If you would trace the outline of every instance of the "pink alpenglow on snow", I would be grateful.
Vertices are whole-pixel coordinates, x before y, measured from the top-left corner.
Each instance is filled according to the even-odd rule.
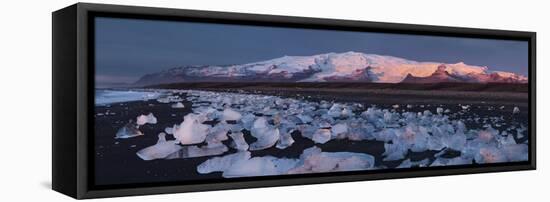
[[[421,62],[392,56],[362,53],[358,52],[345,52],[343,53],[330,53],[308,56],[286,56],[269,60],[245,64],[225,66],[208,65],[187,67],[180,67],[145,76],[138,80],[135,85],[147,85],[193,81],[237,81],[242,79],[260,81],[318,82],[339,81],[346,81],[381,83],[429,83],[450,82],[473,83],[528,83],[528,77],[513,72],[493,71],[489,67],[466,64],[462,62],[455,63],[431,62]]]

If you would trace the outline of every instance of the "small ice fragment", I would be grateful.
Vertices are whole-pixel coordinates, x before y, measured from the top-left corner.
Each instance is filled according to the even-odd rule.
[[[345,107],[341,112],[341,117],[349,117],[353,115],[353,111],[351,110],[347,107]]]
[[[466,110],[470,108],[470,105],[463,105],[460,107],[464,110]]]
[[[255,116],[253,114],[249,113],[247,114],[246,114],[242,117],[240,121],[241,121],[244,129],[251,130],[253,124],[255,120]]]
[[[331,131],[330,129],[326,129],[323,128],[319,129],[313,134],[312,139],[315,143],[318,143],[323,144],[327,142],[331,139]]]
[[[513,114],[517,114],[520,113],[520,109],[518,107],[514,107],[513,110]]]
[[[166,127],[164,131],[166,134],[170,134],[172,135],[177,128],[177,126],[175,123],[173,127]]]
[[[276,148],[280,149],[284,149],[290,146],[295,142],[291,135],[291,134],[293,130],[288,132],[283,132],[280,137],[276,145]]]
[[[138,125],[133,122],[130,122],[118,130],[115,136],[116,139],[123,139],[130,138],[138,136],[145,135],[140,131],[138,129]]]
[[[146,161],[157,159],[161,159],[165,158],[171,154],[178,152],[181,148],[182,147],[178,145],[177,146],[176,141],[166,141],[165,137],[166,133],[160,133],[158,136],[158,140],[156,144],[145,148],[137,152],[137,156]]]
[[[241,132],[230,133],[229,135],[232,139],[233,140],[232,145],[232,147],[236,149],[241,151],[245,151],[248,150],[249,146],[245,140],[244,138],[244,134]]]
[[[136,123],[140,126],[146,124],[156,124],[157,122],[157,118],[151,113],[147,114],[149,115],[141,115],[136,118]]]
[[[332,117],[340,117],[342,114],[342,106],[340,104],[336,103],[334,104],[333,104],[327,112],[328,115]]]
[[[506,156],[498,148],[489,146],[490,147],[484,147],[479,149],[479,153],[476,154],[475,159],[476,163],[498,163],[507,161]]]
[[[313,118],[312,117],[307,115],[300,114],[296,116],[304,123],[309,123],[313,121]]]
[[[222,141],[224,141],[228,139],[227,134],[229,130],[229,129],[226,124],[218,124],[209,130],[209,132],[206,137],[205,140],[207,142],[208,146],[222,144]]]
[[[405,107],[409,109],[413,108],[413,106],[409,104]]]
[[[388,161],[399,160],[404,158],[407,152],[408,147],[407,149],[404,145],[396,144],[391,144],[385,143],[384,145],[385,151],[383,154],[384,157],[385,155],[384,161]]]
[[[529,152],[528,153],[528,148],[527,144],[515,144],[513,145],[506,145],[501,148],[508,161],[512,162],[523,161],[527,161]]]
[[[177,104],[172,104],[171,107],[174,108],[185,108],[185,106],[180,102],[175,103]]]
[[[335,125],[331,128],[332,134],[333,137],[337,137],[341,135],[345,135],[348,131],[348,127],[347,124],[343,123],[340,123]]]
[[[438,107],[436,110],[437,115],[438,114],[442,114],[444,112],[443,108]]]
[[[393,107],[392,108],[396,109],[400,107],[400,105],[399,104],[395,104],[391,106]]]
[[[236,121],[240,120],[242,116],[241,113],[238,112],[230,108],[226,108],[223,112],[223,120],[226,121]]]
[[[478,139],[484,142],[489,142],[493,140],[498,133],[497,131],[492,128],[488,128],[485,130],[479,131],[478,134]]]

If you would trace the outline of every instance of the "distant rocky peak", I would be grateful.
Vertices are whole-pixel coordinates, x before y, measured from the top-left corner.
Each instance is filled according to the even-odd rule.
[[[448,67],[444,64],[440,64],[437,68],[438,69],[434,72],[437,73],[442,73],[446,72],[447,68]]]

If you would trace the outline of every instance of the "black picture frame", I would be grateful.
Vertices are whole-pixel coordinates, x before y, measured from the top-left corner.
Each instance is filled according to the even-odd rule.
[[[361,21],[326,19],[204,11],[145,7],[82,3],[78,3],[52,13],[52,42],[53,108],[52,154],[52,189],[78,199],[104,197],[186,192],[264,187],[357,181],[432,176],[528,170],[536,170],[536,32],[530,32],[481,29]],[[93,182],[93,153],[91,145],[93,141],[93,98],[94,75],[93,52],[93,16],[103,16],[206,22],[322,29],[362,31],[409,34],[498,39],[523,40],[529,42],[529,162],[505,163],[470,166],[450,166],[434,168],[414,168],[378,171],[374,172],[350,172],[289,176],[277,176],[246,178],[223,181],[210,181],[182,184],[177,182],[167,183],[144,184],[133,186],[96,186]]]

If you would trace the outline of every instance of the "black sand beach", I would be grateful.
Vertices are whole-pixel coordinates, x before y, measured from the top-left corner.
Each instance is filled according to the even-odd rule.
[[[213,156],[184,159],[160,160],[144,161],[137,156],[136,152],[157,142],[157,134],[163,132],[165,128],[181,123],[185,115],[191,112],[191,103],[184,100],[185,108],[179,109],[171,108],[172,103],[160,103],[155,100],[119,103],[106,106],[95,106],[95,157],[96,185],[103,185],[151,182],[160,182],[211,179],[221,179],[221,173],[199,174],[196,170],[196,166]],[[322,90],[305,89],[290,91],[261,88],[257,89],[248,88],[244,89],[230,89],[225,91],[251,92],[304,99],[315,101],[323,100],[345,102],[357,102],[369,107],[374,104],[379,108],[398,111],[421,112],[428,110],[434,113],[438,107],[449,109],[452,113],[462,110],[460,105],[469,105],[470,110],[465,114],[453,113],[449,119],[463,119],[468,128],[480,128],[484,125],[467,119],[469,117],[487,117],[502,116],[504,121],[509,123],[518,122],[527,126],[527,98],[523,92],[498,92],[484,93],[486,99],[474,96],[461,96],[461,94],[473,94],[466,91],[443,91],[442,96],[429,91],[424,92],[433,95],[429,99],[422,96],[418,97],[396,93],[387,93],[383,95],[367,91],[360,93],[326,89]],[[299,132],[294,132],[292,135],[296,143],[282,151],[274,147],[268,149],[252,152],[252,156],[262,156],[269,155],[277,157],[298,158],[304,149],[311,147],[315,145],[327,152],[340,152],[344,151],[365,153],[375,156],[377,167],[393,168],[399,165],[402,160],[385,162],[381,159],[384,151],[384,143],[379,141],[366,141],[332,140],[324,144],[316,144],[309,139],[302,137]],[[138,115],[152,113],[158,118],[159,123],[154,125],[146,124],[139,128],[145,135],[127,139],[114,139],[116,132],[130,120],[134,120]],[[405,159],[418,160],[433,158],[433,154],[439,151],[428,151],[420,153],[410,152]],[[250,143],[255,139],[245,130],[245,139]],[[512,109],[516,106],[520,108],[520,114],[512,114]],[[528,136],[515,139],[519,142],[524,142]],[[447,95],[451,95],[462,99],[448,99]],[[231,148],[226,154],[237,152]],[[457,156],[449,152],[448,157]],[[413,106],[407,108],[408,103]],[[225,144],[230,144],[228,139]],[[514,96],[505,96],[509,94]]]

